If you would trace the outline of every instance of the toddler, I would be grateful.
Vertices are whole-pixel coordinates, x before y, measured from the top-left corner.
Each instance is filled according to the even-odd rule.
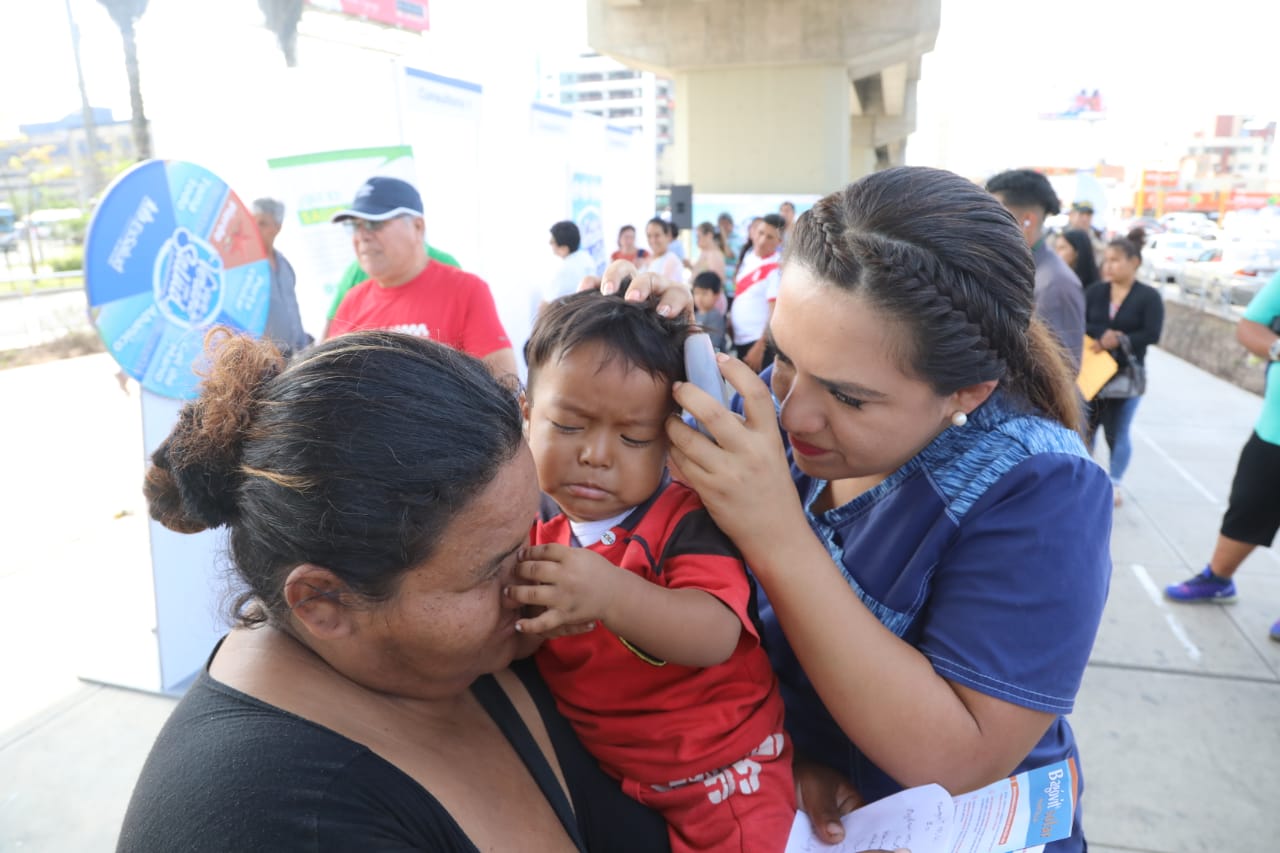
[[[630,796],[664,814],[674,851],[782,851],[796,811],[790,745],[783,733],[783,705],[755,623],[753,588],[737,550],[716,526],[694,492],[667,475],[665,421],[676,414],[671,383],[683,379],[683,341],[691,329],[684,321],[663,319],[649,306],[587,291],[552,301],[538,318],[526,348],[529,377],[523,409],[540,485],[548,500],[517,572],[529,584],[511,587],[510,596],[546,610],[517,624],[518,630],[550,638],[537,650],[536,664],[584,744]]]

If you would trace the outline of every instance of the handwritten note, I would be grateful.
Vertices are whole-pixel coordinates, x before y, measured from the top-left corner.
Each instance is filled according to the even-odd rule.
[[[939,785],[933,784],[905,790],[852,812],[844,817],[845,840],[837,846],[828,846],[817,839],[807,816],[802,812],[797,814],[785,853],[858,853],[862,851],[906,848],[915,853],[949,853],[952,817],[955,810],[951,796]]]
[[[954,799],[943,787],[933,784],[905,790],[856,810],[842,818],[846,838],[840,845],[828,846],[817,839],[808,816],[798,812],[784,853],[859,853],[863,851],[908,849],[913,853],[949,853],[960,850],[976,853],[1006,853],[1041,850],[1044,844],[1070,836],[1079,783],[1074,758],[1024,772]]]

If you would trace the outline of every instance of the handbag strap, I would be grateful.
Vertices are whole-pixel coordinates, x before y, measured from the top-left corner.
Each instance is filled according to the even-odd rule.
[[[1138,366],[1138,362],[1134,354],[1130,340],[1128,335],[1124,333],[1118,333],[1120,338],[1120,346],[1121,350],[1125,356],[1128,364],[1132,366]]]

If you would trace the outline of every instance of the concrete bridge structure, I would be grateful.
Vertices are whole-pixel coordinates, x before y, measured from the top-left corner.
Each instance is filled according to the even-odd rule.
[[[674,178],[706,193],[787,192],[825,194],[870,171],[902,163],[906,138],[915,128],[916,90],[922,55],[933,49],[941,15],[939,0],[588,0],[588,41],[594,49],[627,64],[671,77],[675,83]]]

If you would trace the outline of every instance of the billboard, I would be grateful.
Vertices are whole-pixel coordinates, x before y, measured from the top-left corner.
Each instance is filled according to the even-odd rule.
[[[429,30],[428,0],[307,0],[307,5],[318,9],[344,14],[403,29],[421,32]]]

